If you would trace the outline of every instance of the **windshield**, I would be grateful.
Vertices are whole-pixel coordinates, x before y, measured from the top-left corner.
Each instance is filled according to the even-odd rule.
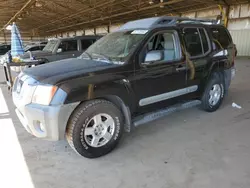
[[[46,45],[43,50],[43,51],[47,51],[52,52],[57,44],[58,42],[58,40],[50,40]]]
[[[80,57],[85,58],[90,58],[94,59],[96,58],[99,60],[107,61],[110,63],[116,63],[123,64],[128,56],[134,51],[136,47],[139,43],[145,36],[147,30],[134,30],[132,31],[127,31],[111,33],[100,39],[88,48]],[[137,32],[140,31],[142,32]]]

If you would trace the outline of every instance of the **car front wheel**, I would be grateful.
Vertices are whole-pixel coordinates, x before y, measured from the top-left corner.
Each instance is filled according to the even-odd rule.
[[[70,146],[79,154],[85,157],[90,158],[94,158],[102,156],[108,153],[114,149],[118,143],[122,135],[123,131],[123,118],[121,113],[119,109],[112,103],[108,101],[104,100],[94,100],[82,104],[76,109],[69,121],[66,132],[66,137]]]

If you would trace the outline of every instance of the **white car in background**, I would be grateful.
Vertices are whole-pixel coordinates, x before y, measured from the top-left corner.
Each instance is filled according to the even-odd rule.
[[[35,51],[39,51],[43,50],[43,49],[46,45],[46,43],[29,43],[31,44],[27,44],[24,48],[24,49],[25,52],[32,51],[30,52]],[[2,64],[8,61],[8,51],[7,53],[1,56],[0,59],[0,64]]]

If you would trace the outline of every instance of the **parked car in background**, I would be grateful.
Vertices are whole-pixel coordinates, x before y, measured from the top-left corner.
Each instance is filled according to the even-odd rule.
[[[42,51],[36,51],[32,52],[32,56],[36,59],[43,60],[46,62],[49,62],[64,59],[77,57],[81,55],[84,50],[85,50],[91,45],[98,39],[102,37],[100,36],[76,36],[78,37],[66,38],[60,38],[50,39]],[[25,59],[30,57],[30,53],[25,53],[25,54],[20,57],[24,59]]]
[[[29,52],[38,51],[44,50],[42,49],[47,45],[45,44],[41,44],[35,43],[37,44],[32,43],[32,44],[27,45],[24,47],[24,51],[26,52],[31,51]],[[5,54],[0,57],[0,64],[4,64],[3,63],[8,61],[8,53],[6,52]]]
[[[26,43],[25,42],[24,47],[34,45],[45,45],[49,42],[47,41],[34,41],[30,42]]]
[[[47,44],[28,44],[30,45],[26,45],[24,49],[25,52],[30,51],[39,51],[43,50],[46,45]]]
[[[0,56],[5,54],[11,49],[11,45],[7,44],[0,44]]]

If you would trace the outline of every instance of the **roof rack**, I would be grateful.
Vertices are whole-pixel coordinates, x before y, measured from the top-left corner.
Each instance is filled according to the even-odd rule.
[[[174,25],[182,23],[188,23],[207,24],[218,24],[218,20],[208,19],[198,19],[183,17],[173,17],[163,16],[161,17],[155,17],[137,20],[128,22],[122,26],[121,26],[119,30],[136,29],[138,28],[143,29],[148,29],[156,26],[163,25]]]
[[[156,25],[163,25],[161,24],[173,25],[183,23],[194,23],[211,24],[217,24],[218,22],[218,20],[208,19],[193,18],[181,17],[161,17],[157,20],[158,21],[153,24]]]

